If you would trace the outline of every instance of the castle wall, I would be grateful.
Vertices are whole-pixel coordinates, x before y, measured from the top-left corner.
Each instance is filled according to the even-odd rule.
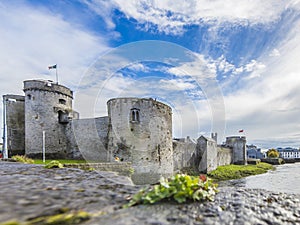
[[[215,140],[210,138],[207,138],[203,136],[200,136],[197,141],[197,147],[200,154],[198,170],[201,172],[209,172],[217,168],[218,156],[217,144]]]
[[[67,131],[67,135],[69,143],[68,142],[68,147],[70,154],[70,158],[78,158],[83,157],[85,160],[90,161],[106,162],[111,161],[107,149],[108,122],[108,117],[100,117],[96,118],[84,119],[73,120],[70,124]]]
[[[198,165],[195,164],[196,156],[195,157],[196,147],[196,143],[187,140],[181,141],[173,140],[173,161],[174,171],[180,171],[186,169],[193,168],[197,168]]]
[[[24,155],[25,153],[25,125],[24,100],[24,96],[16,95],[4,95],[3,98],[5,103],[6,113],[6,122],[7,130],[6,128],[7,134],[6,132],[7,144],[7,148],[9,156],[10,157],[14,155]]]
[[[221,147],[223,146],[218,146],[217,149],[217,166],[227,165],[231,164],[233,160],[233,155],[232,150],[231,148]]]
[[[45,131],[45,140],[46,158],[67,158],[67,144],[66,129],[72,115],[72,91],[69,89],[61,85],[52,83],[48,81],[38,80],[30,80],[24,81],[25,103],[25,152],[27,156],[34,158],[41,158],[42,154],[42,149],[43,131]]]
[[[137,184],[150,183],[154,183],[158,181],[161,176],[167,177],[173,174],[173,161],[172,138],[172,111],[170,107],[162,103],[152,99],[128,98],[118,98],[109,100],[107,104],[108,106],[109,125],[108,138],[108,150],[112,158],[117,157],[126,162],[131,162],[135,172],[132,176],[133,181]]]
[[[190,141],[182,140],[173,140],[173,149],[174,171],[196,171],[206,173],[211,171],[215,169],[219,166],[231,164],[233,161],[233,149],[228,147],[222,146],[218,146],[216,140],[211,138],[203,137],[205,136],[200,136],[198,139],[196,144]]]

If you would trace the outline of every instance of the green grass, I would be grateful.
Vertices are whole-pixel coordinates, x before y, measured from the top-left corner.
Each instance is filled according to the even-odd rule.
[[[230,165],[220,166],[215,170],[212,171],[207,174],[211,178],[215,181],[229,180],[234,179],[238,179],[252,175],[255,175],[265,173],[269,170],[274,169],[272,165],[265,163],[260,162],[262,163],[260,163],[256,165]]]
[[[76,163],[86,163],[86,161],[84,160],[74,160],[62,159],[58,159],[56,160],[63,164],[67,164],[70,163],[68,164],[73,163],[71,164]],[[38,159],[34,159],[34,164],[44,164],[43,161],[43,160]],[[45,160],[45,164],[47,164],[51,162],[52,161],[54,160],[52,159],[47,159],[49,160]]]

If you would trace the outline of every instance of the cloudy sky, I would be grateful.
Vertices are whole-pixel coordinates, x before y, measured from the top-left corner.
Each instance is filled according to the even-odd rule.
[[[134,0],[130,1],[118,0],[14,0],[8,1],[0,0],[0,86],[1,94],[22,94],[23,80],[37,78],[55,80],[55,71],[46,69],[49,65],[58,64],[59,82],[75,91],[74,107],[84,117],[102,116],[106,114],[106,101],[110,98],[131,96],[155,98],[172,106],[174,124],[173,137],[191,136],[196,139],[200,134],[208,135],[212,132],[218,131],[221,141],[228,135],[239,135],[238,131],[243,129],[249,143],[256,144],[261,147],[300,146],[300,0],[213,0]],[[2,104],[0,108],[2,114]]]

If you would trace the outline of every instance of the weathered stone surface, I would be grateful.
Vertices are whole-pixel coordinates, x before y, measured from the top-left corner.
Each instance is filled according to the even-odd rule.
[[[8,152],[10,157],[14,155],[23,154],[25,154],[25,127],[24,100],[24,96],[14,95],[4,95],[3,98],[5,105],[6,134],[7,142],[6,140]]]
[[[67,158],[68,154],[68,145],[66,133],[66,127],[69,122],[69,117],[71,117],[72,111],[73,92],[67,87],[52,82],[40,80],[29,80],[24,81],[25,103],[25,152],[28,157],[36,158],[42,155],[43,143],[43,131],[45,131],[45,146],[47,158],[57,159],[58,158]]]
[[[153,99],[139,98],[116,98],[108,100],[107,104],[109,121],[108,142],[108,152],[124,161],[131,162],[136,172],[132,177],[133,181],[137,184],[155,183],[159,181],[160,176],[169,176],[173,174],[173,159],[172,136],[172,111],[171,107]]]
[[[126,203],[129,196],[138,191],[142,187],[130,185],[130,183],[123,182],[125,179],[110,172],[88,171],[67,168],[59,169],[45,169],[39,165],[30,165],[7,162],[0,162],[0,223],[9,220],[14,219],[22,222],[36,217],[56,214],[66,209],[87,211],[93,215],[91,219],[82,223],[86,225],[139,224],[235,224],[300,224],[300,196],[280,193],[275,193],[259,190],[246,189],[238,187],[220,187],[214,202],[207,202],[180,204],[168,202],[145,206],[141,205],[126,209],[121,208]]]

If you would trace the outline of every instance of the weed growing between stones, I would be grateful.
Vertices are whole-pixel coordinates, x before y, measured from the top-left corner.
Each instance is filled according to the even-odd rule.
[[[49,169],[54,168],[64,168],[63,164],[62,164],[58,161],[56,160],[54,160],[45,165],[45,168]]]
[[[14,155],[16,156],[12,156],[12,159],[18,162],[29,164],[34,164],[34,160],[30,158],[25,156],[26,155]]]
[[[124,205],[124,209],[138,204],[153,204],[162,200],[174,200],[179,203],[183,203],[189,200],[197,201],[206,200],[213,201],[214,197],[217,192],[217,184],[215,184],[208,178],[204,175],[200,175],[199,177],[190,176],[185,174],[177,174],[168,179],[163,178],[160,180],[160,184],[154,186],[149,189],[142,189],[136,194],[132,197],[128,204]]]

